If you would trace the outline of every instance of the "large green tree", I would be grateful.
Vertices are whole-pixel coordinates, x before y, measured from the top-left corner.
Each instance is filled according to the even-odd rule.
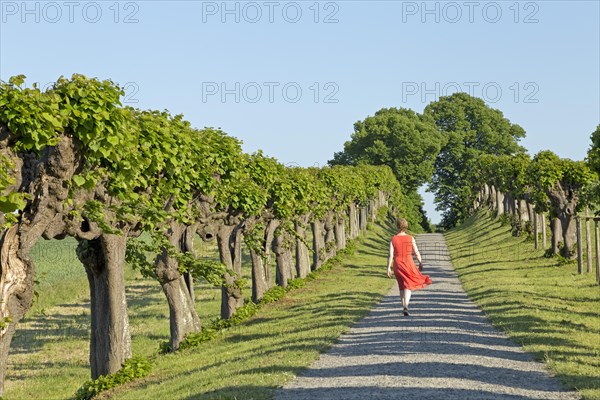
[[[434,121],[431,117],[418,114],[411,110],[399,108],[385,108],[376,112],[374,116],[369,116],[363,121],[359,121],[354,124],[354,131],[350,141],[345,142],[343,151],[335,153],[334,158],[329,163],[333,165],[356,165],[360,164],[385,165],[390,167],[404,189],[408,192],[414,191],[430,179],[433,172],[435,159],[442,145],[442,137],[436,128]]]
[[[390,167],[403,189],[404,196],[404,216],[411,222],[412,226],[421,225],[425,230],[429,230],[429,224],[422,206],[424,202],[416,190],[430,180],[434,170],[434,161],[443,144],[444,138],[436,127],[433,119],[429,116],[419,114],[409,109],[397,108],[383,108],[365,119],[354,124],[354,132],[351,136],[351,140],[345,143],[343,151],[335,153],[334,157],[328,164],[333,165],[386,165]]]
[[[513,155],[524,153],[525,149],[517,143],[525,136],[525,131],[518,125],[511,123],[499,110],[490,108],[484,101],[464,93],[456,93],[450,96],[441,97],[438,101],[430,103],[425,109],[424,115],[433,119],[439,130],[445,137],[444,144],[435,161],[433,177],[429,188],[435,195],[438,210],[443,211],[442,227],[449,228],[462,221],[467,215],[476,195],[471,184],[471,175],[477,159],[481,154],[506,155]]]

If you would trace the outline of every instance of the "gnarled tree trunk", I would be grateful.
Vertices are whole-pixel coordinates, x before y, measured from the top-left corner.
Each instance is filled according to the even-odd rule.
[[[551,240],[551,254],[555,255],[559,254],[559,245],[562,241],[562,230],[561,223],[560,219],[556,217],[551,217],[551,231],[552,235]]]
[[[517,202],[518,205],[519,221],[524,224],[525,222],[529,221],[529,217],[527,205],[526,201],[523,199],[519,199]]]
[[[552,205],[554,213],[559,220],[562,228],[563,246],[560,253],[564,258],[572,259],[576,257],[575,247],[576,241],[576,231],[574,222],[574,218],[576,213],[576,208],[579,200],[577,191],[557,183],[555,186],[545,191]]]
[[[367,207],[365,206],[359,208],[359,227],[362,232],[366,232],[367,228],[368,220]]]
[[[252,262],[252,298],[253,302],[258,303],[266,291],[270,289],[272,285],[272,276],[270,263],[271,261],[271,247],[273,240],[275,230],[279,224],[277,220],[270,220],[265,227],[261,252],[250,248],[250,254]]]
[[[316,220],[311,223],[312,234],[313,236],[313,261],[311,267],[313,271],[318,269],[322,264],[324,256],[325,246],[323,227],[323,222],[319,220]]]
[[[490,188],[489,190],[489,185],[485,184],[484,183],[481,193],[481,204],[487,204],[487,203],[489,196]]]
[[[378,193],[380,201],[380,206],[388,206],[388,197],[386,193],[382,190],[378,190]]]
[[[497,210],[497,198],[496,189],[494,185],[493,184],[490,188],[490,195],[489,200],[488,202],[491,207],[492,210]]]
[[[217,232],[217,240],[221,262],[229,269],[241,276],[242,272],[241,253],[242,234],[241,225],[221,225]],[[238,308],[243,305],[243,297],[242,290],[236,284],[236,277],[226,272],[224,276],[225,283],[222,287],[221,318],[226,319],[230,318]]]
[[[292,279],[293,275],[291,247],[292,243],[288,233],[284,230],[280,229],[273,242],[273,249],[276,257],[276,284],[285,288],[288,284],[288,280]]]
[[[530,202],[526,202],[528,218],[529,218],[529,221],[533,221],[534,219],[534,208],[532,203]]]
[[[65,226],[62,219],[69,190],[64,181],[70,180],[76,169],[77,162],[76,151],[72,138],[64,137],[54,146],[44,148],[40,155],[32,153],[14,153],[11,142],[14,138],[5,126],[0,124],[0,155],[12,161],[10,176],[15,180],[0,196],[14,191],[31,194],[31,199],[20,213],[19,221],[13,226],[0,232],[0,322],[0,395],[2,397],[9,349],[17,324],[31,307],[34,289],[34,265],[30,255],[31,249],[40,238],[65,237]],[[6,220],[4,215],[0,212],[0,223],[4,224]]]
[[[92,379],[96,379],[100,376],[114,373],[119,370],[126,359],[131,357],[131,340],[125,292],[124,271],[125,259],[126,237],[109,234],[102,234],[98,239],[88,240],[79,240],[77,254],[85,268],[90,286],[91,308],[91,328],[90,357],[91,373]]]
[[[576,228],[573,214],[566,212],[561,212],[557,215],[560,220],[562,230],[563,246],[560,253],[563,257],[570,259],[574,259],[576,256],[576,251],[575,246],[577,242],[576,237]]]
[[[497,190],[496,193],[497,214],[498,215],[504,214],[505,210],[504,209],[505,206],[504,195],[500,190]]]
[[[297,236],[296,241],[296,256],[295,260],[296,272],[297,276],[304,278],[310,273],[310,269],[309,250],[305,243],[306,241],[306,225],[307,221],[306,219],[299,222],[296,222],[294,227]]]
[[[259,252],[251,249],[250,254],[252,265],[252,302],[258,303],[265,293],[271,286],[271,275],[267,260],[263,259]]]
[[[334,233],[335,225],[334,216],[333,212],[329,212],[326,216],[324,225],[325,235],[325,240],[326,260],[334,256],[336,252],[335,231]]]
[[[349,205],[348,209],[349,219],[349,236],[351,239],[355,239],[359,234],[358,219],[358,211],[356,203],[352,202]]]
[[[377,216],[377,207],[376,202],[374,199],[370,199],[368,204],[369,216],[369,220],[371,221],[375,221]]]
[[[345,222],[345,218],[341,215],[337,214],[335,222],[334,230],[336,245],[336,250],[340,250],[346,247],[346,241]]]
[[[185,252],[191,253],[195,257],[196,255],[194,247],[194,240],[196,233],[199,224],[193,224],[193,225],[186,227],[181,241],[180,242],[180,251]],[[195,303],[194,285],[194,281],[193,276],[188,272],[184,272],[183,276],[190,295],[191,300]]]
[[[0,347],[0,396],[3,396],[3,386],[6,372],[8,355],[12,338],[15,332],[16,325],[30,308],[32,303],[34,290],[34,265],[28,255],[29,251],[24,251],[21,241],[21,237],[18,224],[8,229],[3,231],[0,237],[0,291],[2,295],[0,305]]]
[[[189,278],[179,272],[179,265],[177,261],[169,256],[167,251],[164,248],[162,254],[157,257],[155,267],[157,276],[169,305],[170,335],[170,348],[176,351],[179,347],[181,342],[188,333],[200,331],[201,326],[199,317],[195,309],[195,304],[193,294],[193,287]],[[187,229],[181,225],[177,224],[172,224],[167,234],[169,238],[169,243],[179,250],[185,251],[190,244],[185,242],[188,240]]]

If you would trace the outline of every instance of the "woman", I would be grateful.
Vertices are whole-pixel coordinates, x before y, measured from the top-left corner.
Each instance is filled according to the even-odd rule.
[[[432,283],[430,276],[421,274],[422,266],[422,261],[421,256],[414,238],[406,233],[408,226],[407,219],[401,218],[397,222],[397,226],[399,230],[398,234],[394,235],[391,240],[389,249],[388,268],[387,274],[391,279],[392,273],[392,263],[394,267],[393,271],[397,280],[399,286],[401,299],[403,307],[403,312],[405,316],[409,315],[408,309],[412,290],[416,290],[421,289]],[[419,268],[416,267],[412,257],[413,251],[419,263]]]

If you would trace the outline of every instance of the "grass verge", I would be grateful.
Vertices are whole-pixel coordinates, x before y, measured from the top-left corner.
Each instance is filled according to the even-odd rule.
[[[595,285],[595,274],[578,275],[576,262],[559,266],[556,259],[543,257],[544,250],[535,250],[531,241],[511,236],[509,226],[505,226],[483,214],[479,214],[445,235],[451,254],[453,264],[469,296],[483,309],[495,326],[501,329],[538,359],[547,363],[550,368],[565,385],[578,390],[585,399],[600,399],[600,287]]]
[[[218,335],[215,339],[196,348],[158,357],[149,376],[100,395],[100,398],[114,398],[133,399],[148,398],[267,399],[272,397],[272,391],[318,358],[320,352],[329,347],[352,323],[368,313],[370,309],[389,289],[393,282],[385,276],[385,268],[389,231],[377,224],[358,244],[356,252],[350,256],[345,256],[340,264],[319,274],[319,278],[288,294],[278,302],[264,305],[254,317]],[[32,340],[17,340],[20,347],[10,356],[6,398],[36,398],[55,399],[72,398],[74,392],[89,376],[87,361],[89,333],[89,312],[87,303],[71,300],[48,309],[46,315],[34,314],[20,332]],[[168,339],[169,326],[167,305],[157,283],[134,277],[128,280],[127,289],[134,354],[147,357],[157,353],[159,341]],[[204,321],[217,314],[220,298],[220,290],[197,290],[198,309]]]

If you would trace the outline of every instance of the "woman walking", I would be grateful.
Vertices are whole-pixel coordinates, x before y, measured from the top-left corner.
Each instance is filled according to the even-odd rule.
[[[392,237],[389,248],[388,267],[387,275],[391,278],[393,265],[393,271],[399,286],[401,299],[403,307],[403,312],[405,316],[409,315],[408,309],[412,290],[416,290],[421,289],[432,283],[430,276],[421,274],[422,266],[422,261],[421,256],[414,238],[406,233],[408,226],[407,219],[401,218],[396,222],[399,232]],[[419,268],[417,268],[413,260],[413,251],[419,263]]]

